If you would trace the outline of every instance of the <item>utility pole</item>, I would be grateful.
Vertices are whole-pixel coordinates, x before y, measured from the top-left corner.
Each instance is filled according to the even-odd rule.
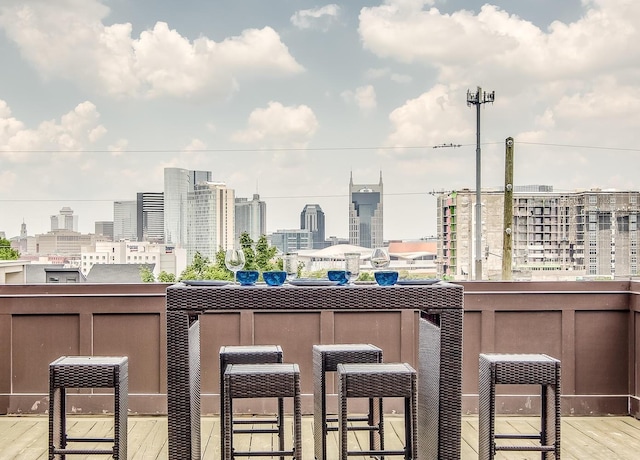
[[[514,141],[512,137],[508,137],[505,142],[505,177],[504,200],[503,246],[502,263],[502,280],[512,280],[512,255],[513,213],[513,165]]]
[[[476,93],[471,93],[468,89],[467,94],[467,106],[476,105],[476,111],[477,126],[476,135],[476,193],[475,214],[476,218],[475,229],[475,280],[482,280],[482,246],[481,193],[481,158],[480,135],[480,105],[489,102],[494,103],[495,91],[489,93],[483,92],[481,87],[477,87]]]

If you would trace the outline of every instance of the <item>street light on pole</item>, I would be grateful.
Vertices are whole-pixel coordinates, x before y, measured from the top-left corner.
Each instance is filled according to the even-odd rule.
[[[475,280],[482,280],[482,250],[481,245],[482,241],[481,208],[481,158],[480,135],[480,105],[489,102],[494,103],[495,91],[490,92],[492,93],[483,92],[481,87],[477,87],[477,91],[474,93],[467,91],[467,106],[476,105],[477,128],[476,133],[476,194],[475,213],[476,217],[475,238]]]

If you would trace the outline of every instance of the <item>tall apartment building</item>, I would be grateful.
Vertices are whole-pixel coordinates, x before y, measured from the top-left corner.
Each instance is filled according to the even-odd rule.
[[[186,247],[188,222],[187,215],[187,202],[189,193],[194,192],[195,185],[199,183],[211,181],[211,171],[195,171],[179,168],[164,168],[164,234],[165,242],[174,244],[179,247]]]
[[[312,235],[312,243],[313,249],[321,249],[327,246],[325,239],[325,215],[319,204],[307,204],[301,213],[300,218],[300,227],[301,229],[310,231]]]
[[[254,194],[252,200],[249,201],[247,198],[235,198],[235,243],[239,246],[240,235],[246,231],[253,241],[257,241],[262,235],[266,235],[266,203],[260,200],[259,194]]]
[[[137,240],[137,202],[133,200],[127,201],[114,201],[114,211],[113,240],[116,241],[124,240],[135,241]]]
[[[202,182],[194,185],[194,191],[188,194],[187,205],[187,217],[189,224],[187,228],[187,242],[186,247],[188,260],[192,260],[193,256],[197,252],[213,261],[218,250],[234,248],[234,240],[235,198],[233,189],[228,189],[224,183],[218,182]]]
[[[551,279],[574,279],[584,277],[634,276],[638,274],[637,251],[640,192],[593,189],[587,191],[555,192],[551,186],[515,187],[513,196],[512,247],[512,265],[514,278]],[[465,189],[438,196],[437,213],[438,246],[437,251],[438,274],[460,280],[474,278],[475,230],[475,192]],[[483,279],[501,279],[504,228],[504,193],[500,190],[487,190],[482,193],[483,218],[482,227]]]
[[[60,211],[58,215],[54,215],[50,216],[51,224],[51,231],[60,230],[67,230],[77,232],[78,230],[78,216],[73,214],[73,210],[69,207],[63,207]]]
[[[137,241],[146,241],[160,243],[164,243],[164,194],[161,192],[142,192],[137,194],[137,207],[136,211],[137,219]]]
[[[380,172],[379,184],[353,184],[353,175],[350,176],[349,191],[349,199],[350,203],[349,214],[349,244],[370,248],[381,246],[384,244],[383,235],[383,191],[382,172]]]

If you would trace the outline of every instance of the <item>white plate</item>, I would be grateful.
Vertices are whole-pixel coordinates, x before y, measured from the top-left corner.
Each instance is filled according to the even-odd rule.
[[[295,286],[334,286],[340,283],[338,281],[334,281],[323,279],[295,279],[288,282]]]
[[[229,281],[219,280],[183,280],[182,283],[189,286],[223,286],[229,284]]]
[[[442,281],[438,279],[408,279],[404,280],[398,280],[396,284],[401,285],[427,285],[434,284],[440,281]]]

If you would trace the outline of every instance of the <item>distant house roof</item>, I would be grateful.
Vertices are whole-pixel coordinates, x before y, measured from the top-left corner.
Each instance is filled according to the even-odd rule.
[[[388,250],[390,254],[401,259],[415,259],[435,255],[437,252],[437,243],[434,241],[412,241],[408,242],[390,242]]]
[[[344,259],[344,253],[358,253],[361,255],[361,259],[366,260],[371,256],[372,249],[348,244],[337,244],[339,245],[334,245],[318,250],[301,250],[297,251],[299,256],[320,259]]]
[[[47,282],[45,269],[62,269],[64,266],[64,264],[34,264],[32,263],[25,266],[26,272],[26,283],[29,284],[45,283]]]
[[[116,284],[135,283],[141,283],[140,267],[147,266],[152,272],[154,269],[156,264],[96,264],[92,266],[87,276],[86,282],[91,283],[112,283]]]

